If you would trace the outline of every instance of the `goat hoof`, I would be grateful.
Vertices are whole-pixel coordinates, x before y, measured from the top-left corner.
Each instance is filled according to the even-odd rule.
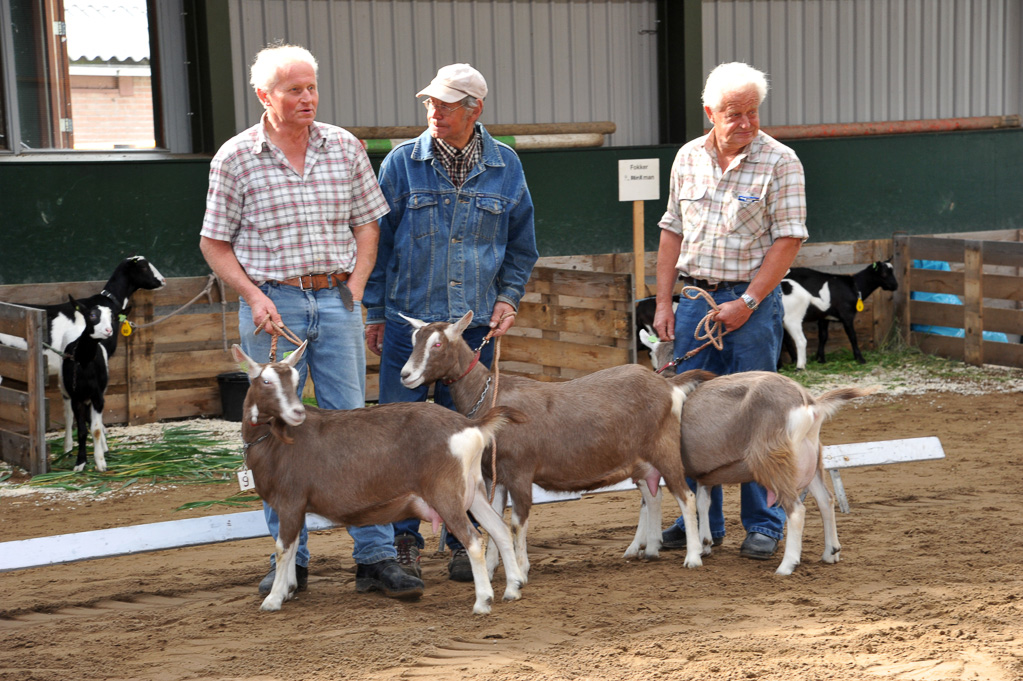
[[[521,593],[518,587],[514,588],[509,587],[505,592],[503,596],[503,601],[513,601],[521,599]]]
[[[282,601],[271,596],[266,597],[259,608],[262,611],[270,612],[279,611],[281,608]]]
[[[484,600],[477,600],[474,606],[473,610],[474,614],[485,615],[491,613],[491,608],[492,598],[488,598]]]
[[[82,464],[77,465],[72,469],[76,472],[80,472],[84,470],[86,464],[84,463]]]
[[[774,574],[785,576],[791,575],[795,568],[798,563],[791,565],[787,565],[783,562],[778,568]]]
[[[688,558],[684,562],[684,567],[688,569],[693,569],[697,568],[702,567],[702,560],[699,558],[692,559]]]

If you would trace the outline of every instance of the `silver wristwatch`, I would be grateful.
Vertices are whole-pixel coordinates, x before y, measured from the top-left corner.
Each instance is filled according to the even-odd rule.
[[[747,293],[742,293],[741,298],[744,302],[749,310],[754,311],[758,308],[759,304],[757,300]]]

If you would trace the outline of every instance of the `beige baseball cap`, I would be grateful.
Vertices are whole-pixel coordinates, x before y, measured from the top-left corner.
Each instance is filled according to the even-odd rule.
[[[487,84],[482,74],[467,63],[457,63],[440,68],[435,77],[427,87],[417,93],[416,97],[426,96],[435,98],[446,103],[456,102],[470,96],[481,100],[485,98],[488,92]]]

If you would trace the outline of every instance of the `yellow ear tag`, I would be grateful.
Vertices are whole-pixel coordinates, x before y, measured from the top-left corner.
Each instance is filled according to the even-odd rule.
[[[862,312],[864,308],[864,306],[862,298],[858,298],[856,304],[856,311],[858,312]]]
[[[124,321],[121,326],[120,333],[121,331],[122,336],[127,337],[131,335],[133,331],[131,324],[127,321]]]

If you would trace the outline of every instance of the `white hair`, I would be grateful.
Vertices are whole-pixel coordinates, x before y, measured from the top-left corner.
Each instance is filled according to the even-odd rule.
[[[315,57],[306,49],[300,46],[287,44],[275,44],[262,49],[256,56],[250,70],[250,83],[255,90],[272,91],[279,79],[281,72],[288,66],[295,63],[304,63],[312,66],[315,76],[318,71],[318,63]]]
[[[726,95],[745,90],[752,87],[756,89],[759,99],[758,104],[763,102],[768,92],[768,85],[765,73],[742,62],[732,62],[721,64],[714,68],[708,75],[703,93],[703,104],[713,111],[719,110]]]

